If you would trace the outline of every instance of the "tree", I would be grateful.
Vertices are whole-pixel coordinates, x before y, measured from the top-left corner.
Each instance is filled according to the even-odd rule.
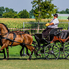
[[[30,18],[32,18],[33,15],[34,17],[34,13],[33,8],[29,13]]]
[[[12,9],[9,9],[7,6],[5,9],[5,13],[11,12],[14,13],[18,13]]]
[[[12,9],[10,9],[7,7],[6,7],[2,16],[4,18],[18,18],[18,16],[17,12]]]
[[[0,17],[1,19],[3,12],[4,14],[4,7],[0,7]]]
[[[42,0],[34,0],[31,2],[33,6],[32,6],[34,11],[34,15],[36,20],[39,21],[41,20],[41,16],[40,18],[41,14],[41,4]]]
[[[63,10],[58,13],[62,14],[66,14],[67,13]]]
[[[4,17],[2,18],[18,18],[18,14],[14,13],[11,11],[9,12],[5,13],[4,12],[2,16]]]
[[[43,19],[47,18],[51,18],[53,16],[51,15],[57,12],[57,8],[55,8],[56,6],[50,2],[52,2],[52,0],[45,0],[45,1],[41,3],[41,18],[45,18]]]
[[[46,1],[40,0],[34,0],[31,2],[33,6],[31,7],[33,7],[35,19],[38,21],[38,30],[39,28],[39,23],[42,17],[43,18],[49,18],[53,15],[52,14],[56,13],[57,9],[55,9],[56,6],[50,2],[53,0],[44,0]]]
[[[39,33],[39,23],[41,19],[41,4],[42,0],[34,0],[31,2],[33,6],[31,7],[33,7],[35,19],[38,21],[38,28],[37,33]]]
[[[68,14],[69,14],[69,10],[68,8],[64,11]]]
[[[51,3],[53,1],[51,0],[44,0],[46,1],[40,0],[33,0],[32,4],[33,6],[32,5],[34,12],[34,17],[35,15],[36,20],[40,20],[42,18],[48,18],[52,17],[52,14],[56,13],[57,9],[55,5]]]
[[[10,12],[8,7],[6,7],[5,10],[6,13]]]
[[[60,14],[69,14],[69,9],[67,7],[66,10],[63,10],[57,12]]]
[[[29,18],[29,12],[28,14],[27,10],[22,10],[24,11],[20,11],[18,14],[20,18]]]

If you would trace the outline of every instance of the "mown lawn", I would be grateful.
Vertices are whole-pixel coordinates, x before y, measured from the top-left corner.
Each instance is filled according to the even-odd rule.
[[[68,69],[69,67],[69,60],[64,59],[60,60],[61,59],[55,60],[48,60],[40,59],[36,59],[32,58],[32,60],[27,60],[27,57],[21,57],[23,58],[18,57],[14,59],[13,57],[8,60],[0,60],[0,69]]]
[[[11,47],[13,48],[9,47],[9,60],[3,60],[3,54],[0,54],[0,69],[68,69],[69,67],[69,60],[65,59],[57,59],[59,60],[52,59],[48,60],[40,58],[37,58],[34,56],[33,55],[31,60],[26,60],[30,57],[26,56],[20,57],[20,53],[19,53],[21,49],[21,46],[14,46],[16,47]]]

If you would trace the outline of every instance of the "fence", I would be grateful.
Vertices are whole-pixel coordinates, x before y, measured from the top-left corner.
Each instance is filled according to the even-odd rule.
[[[27,31],[31,33],[29,34],[33,33],[31,34],[36,33],[37,33],[37,31],[38,29],[40,34],[41,32],[42,34],[42,31],[46,28],[45,24],[47,23],[43,22],[40,22],[39,25],[39,29],[38,28],[38,22],[23,22],[23,28],[20,29],[16,28],[8,28],[11,30],[16,30]],[[68,22],[60,22],[58,26],[58,27],[62,27],[62,28],[67,30],[68,28]]]

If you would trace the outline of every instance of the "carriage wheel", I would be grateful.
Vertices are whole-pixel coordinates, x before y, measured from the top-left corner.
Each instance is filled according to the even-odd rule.
[[[68,59],[69,59],[69,41],[67,42],[66,42],[64,46],[64,51],[63,49],[65,57]]]
[[[46,59],[58,59],[60,55],[60,51],[58,46],[56,44],[52,43],[52,44],[47,45],[44,50],[44,54]]]
[[[64,43],[58,42],[54,43],[59,47],[60,51],[60,58],[59,56],[60,59],[65,58],[63,50],[64,48]]]
[[[41,56],[38,56],[35,54],[36,59],[37,58],[44,58],[44,51],[43,47],[39,46],[41,47],[38,47],[37,43],[35,49],[38,54],[41,54]]]
[[[41,49],[38,47],[38,45],[36,41],[33,41],[32,45],[33,43],[33,46],[38,54],[41,54],[37,52]],[[37,56],[34,52],[34,54],[37,59]]]
[[[44,59],[45,58],[44,53],[44,48],[42,47],[37,47],[36,50],[38,54],[41,54],[41,56],[36,56],[37,59],[38,57]]]
[[[43,46],[41,46],[39,47],[37,42],[35,40],[35,43],[33,45],[38,54],[41,54],[41,56],[37,56],[34,52],[35,57],[38,58],[44,58],[45,56],[44,55],[44,51]]]

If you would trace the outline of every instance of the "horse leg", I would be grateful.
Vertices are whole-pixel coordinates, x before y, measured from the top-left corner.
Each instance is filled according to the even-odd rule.
[[[7,48],[9,44],[9,41],[7,41],[3,44],[2,45],[0,49],[0,51],[4,49],[5,48]]]
[[[9,52],[8,47],[6,47],[7,55],[7,59],[9,59]]]
[[[5,60],[6,58],[5,50],[3,48],[4,58]],[[2,47],[2,42],[1,45]]]
[[[6,59],[5,50],[3,48],[4,58],[5,59]]]
[[[6,58],[5,50],[3,48],[4,58],[5,60]],[[1,48],[3,44],[2,45],[2,41],[0,37],[0,42]]]
[[[20,52],[20,56],[26,55],[24,53],[24,47],[26,47],[26,53],[29,57],[30,54],[28,52],[28,48],[26,46],[22,46],[22,48]],[[23,50],[23,55],[22,53]]]
[[[22,56],[22,52],[24,49],[23,45],[22,48],[20,52],[20,56]]]
[[[34,47],[32,46],[26,45],[27,48],[31,51],[31,55],[29,55],[29,59],[30,61],[33,53]]]
[[[0,51],[4,49],[5,48],[7,48],[7,53],[8,51],[8,49],[9,41],[7,41],[3,44],[2,45],[0,49]],[[9,58],[9,55],[6,57]],[[7,54],[9,54],[8,52]]]
[[[28,52],[28,48],[26,46],[26,53],[29,57],[30,55]]]
[[[37,52],[33,46],[26,45],[27,48],[31,51],[31,55],[29,55],[29,57],[30,61],[33,53],[33,50],[37,56],[41,56],[41,55],[37,53]]]
[[[29,59],[27,60],[31,60],[31,59],[33,52],[34,51],[31,51],[31,55],[29,55]]]
[[[39,52],[34,49],[34,52],[37,56],[41,56],[41,54],[36,53]]]
[[[31,52],[31,55],[29,55],[29,59],[30,61],[33,53],[33,50],[34,52],[37,56],[41,56],[41,54],[38,54],[36,50],[34,48]]]

